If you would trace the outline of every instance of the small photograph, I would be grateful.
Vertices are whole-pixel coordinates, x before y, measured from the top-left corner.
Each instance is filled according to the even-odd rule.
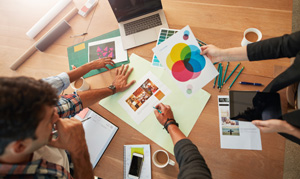
[[[109,42],[108,42],[100,44],[96,44],[92,46],[89,46],[89,61],[93,61],[102,58],[107,57],[111,57],[113,61],[115,58],[116,60],[116,51],[115,42],[113,41]]]
[[[228,109],[226,110],[221,110],[221,114],[222,130],[222,134],[225,135],[236,136],[240,136],[239,127],[239,121],[235,120],[231,120],[229,117],[229,113]]]
[[[131,96],[130,94],[130,97],[126,99],[126,103],[135,111],[145,103],[158,89],[158,87],[149,79],[147,79],[136,91],[135,90]],[[158,95],[158,96],[162,98],[161,96],[163,95],[164,96],[163,92],[162,94]]]

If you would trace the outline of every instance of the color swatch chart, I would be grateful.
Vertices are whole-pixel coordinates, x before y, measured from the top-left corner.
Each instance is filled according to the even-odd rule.
[[[162,28],[160,32],[159,37],[157,41],[157,45],[158,45],[173,35],[179,31],[180,30],[168,29]],[[155,54],[153,57],[152,64],[152,66],[157,67],[162,67],[161,63],[160,62],[156,56]]]

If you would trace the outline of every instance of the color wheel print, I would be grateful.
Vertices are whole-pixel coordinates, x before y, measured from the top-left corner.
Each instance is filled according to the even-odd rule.
[[[197,78],[200,75],[206,64],[205,58],[201,55],[200,54],[200,50],[197,46],[193,45],[188,45],[184,43],[177,43],[171,50],[171,51],[167,57],[166,61],[167,67],[171,70],[173,77],[177,80],[181,82],[185,82],[189,80]]]

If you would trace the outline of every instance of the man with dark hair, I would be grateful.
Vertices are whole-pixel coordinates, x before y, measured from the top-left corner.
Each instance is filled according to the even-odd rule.
[[[111,86],[99,89],[90,90],[70,95],[63,95],[58,99],[57,95],[68,86],[70,82],[75,80],[95,67],[96,63],[88,63],[87,65],[67,73],[63,73],[59,75],[41,80],[35,80],[31,78],[23,77],[0,77],[0,92],[1,96],[0,109],[0,178],[72,178],[69,169],[69,162],[65,150],[69,151],[74,167],[74,178],[93,178],[93,173],[90,161],[82,125],[80,121],[74,118],[66,119],[61,119],[58,117],[73,116],[83,108],[88,106],[112,94],[123,91],[129,88],[134,82],[127,83],[128,78],[133,69],[128,70],[128,66],[117,69],[116,77]],[[58,132],[58,137],[53,140],[52,135],[53,126]]]

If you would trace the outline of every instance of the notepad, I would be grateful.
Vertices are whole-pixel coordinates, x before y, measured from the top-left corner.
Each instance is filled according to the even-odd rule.
[[[88,120],[83,123],[83,126],[85,133],[86,142],[88,147],[88,151],[90,156],[90,161],[94,169],[100,159],[103,155],[105,151],[115,135],[118,129],[118,127],[110,122],[102,116],[91,110],[89,110],[85,116],[85,118],[91,117],[92,118]],[[84,120],[82,118],[77,115],[74,117],[80,120]]]
[[[129,179],[128,174],[130,166],[130,164],[133,152],[134,153],[139,153],[144,155],[144,159],[141,171],[140,179],[141,178],[151,179],[151,155],[150,144],[143,144],[141,145],[124,145],[124,179]]]

